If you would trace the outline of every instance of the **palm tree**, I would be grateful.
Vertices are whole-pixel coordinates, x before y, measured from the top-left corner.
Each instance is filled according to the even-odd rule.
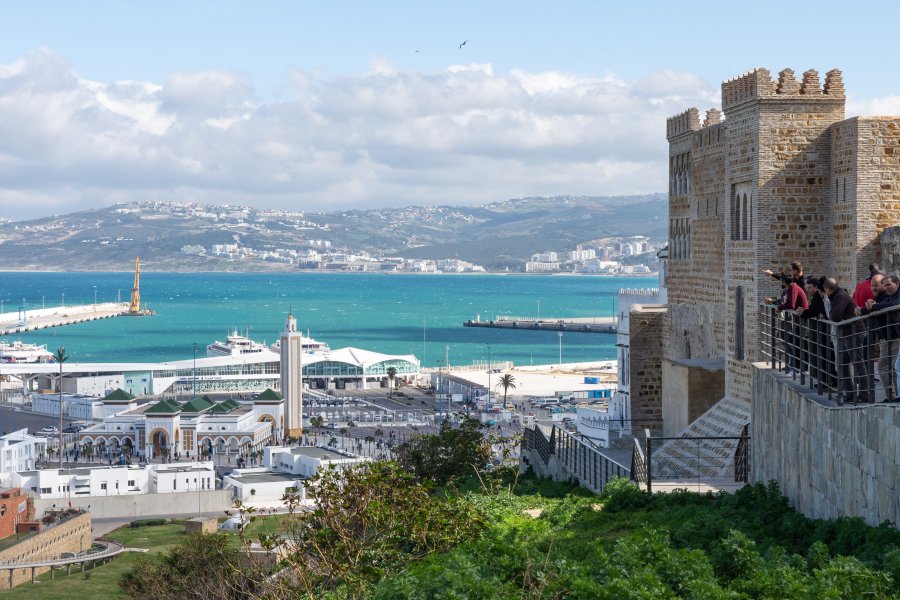
[[[59,365],[59,378],[58,382],[59,398],[59,468],[62,468],[63,444],[63,417],[62,386],[63,364],[69,357],[65,354],[65,350],[62,346],[57,349],[54,357]]]
[[[503,405],[505,409],[507,406],[507,394],[509,389],[516,389],[515,380],[514,376],[511,374],[503,374],[500,379],[496,386],[497,387],[502,387],[504,392],[503,401],[504,399]]]
[[[397,369],[392,366],[385,371],[389,379],[389,396],[392,394],[394,380],[397,374]]]

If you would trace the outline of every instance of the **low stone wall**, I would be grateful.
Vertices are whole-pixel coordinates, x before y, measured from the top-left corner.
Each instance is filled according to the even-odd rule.
[[[0,563],[11,562],[35,562],[56,557],[65,552],[77,553],[88,549],[92,546],[91,531],[91,513],[84,513],[41,531],[0,552]],[[0,571],[0,590],[9,589],[27,581],[30,582],[32,577],[32,568]],[[35,576],[49,571],[51,567],[35,568]]]
[[[89,508],[95,518],[126,517],[140,518],[169,515],[197,515],[199,499],[199,512],[204,513],[220,512],[231,508],[233,503],[231,490],[209,490],[198,493],[194,492],[108,496],[99,496],[72,498],[72,506],[76,508]],[[40,515],[54,506],[68,506],[68,499],[36,499],[34,503],[36,514]]]
[[[861,517],[870,525],[877,525],[887,520],[900,528],[900,404],[853,407],[830,407],[821,405],[803,394],[800,386],[777,379],[762,363],[754,365],[753,377],[751,431],[751,482],[776,480],[796,510],[812,518]]]

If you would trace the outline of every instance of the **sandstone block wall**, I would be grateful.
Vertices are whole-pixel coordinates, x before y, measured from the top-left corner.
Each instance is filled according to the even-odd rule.
[[[662,368],[664,325],[666,312],[665,307],[636,305],[629,316],[630,338],[641,342],[631,346],[630,375],[630,387],[631,417],[636,426],[640,428],[648,427],[653,430],[661,430],[662,408]]]
[[[91,534],[91,513],[84,513],[36,534],[9,548],[0,552],[0,562],[30,562],[58,556],[66,551],[76,553],[90,548],[92,543]],[[31,569],[17,569],[0,573],[0,589],[8,589],[26,581],[31,581]],[[36,575],[49,571],[49,567],[36,569]]]
[[[890,405],[874,405],[858,408],[822,406],[800,393],[800,388],[777,379],[760,363],[753,370],[753,400],[751,410],[751,481],[756,482],[778,481],[784,494],[798,511],[812,518],[861,517],[870,525],[877,525],[887,520],[900,528],[900,408]]]

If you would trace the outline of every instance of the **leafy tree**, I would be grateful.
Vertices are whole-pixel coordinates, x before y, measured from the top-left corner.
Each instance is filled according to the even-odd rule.
[[[507,406],[507,394],[509,389],[516,389],[515,380],[514,376],[511,374],[505,374],[501,376],[499,381],[496,385],[496,387],[503,387],[503,405],[505,409]]]
[[[397,369],[391,365],[386,371],[389,381],[389,397],[393,390],[394,381],[397,374]]]
[[[434,553],[447,551],[462,541],[473,539],[484,526],[483,518],[471,505],[458,499],[431,496],[427,487],[417,482],[394,463],[374,462],[339,470],[333,468],[320,471],[309,482],[309,488],[314,489],[317,502],[314,510],[297,510],[301,503],[296,494],[286,496],[289,512],[285,532],[261,535],[257,541],[265,548],[279,547],[285,559],[276,577],[269,580],[272,597],[296,597],[299,590],[309,598],[333,597],[348,598],[368,597],[367,591],[384,576],[401,571],[410,564]],[[326,596],[328,590],[341,590],[334,596]]]
[[[317,415],[310,418],[310,424],[314,427],[319,428],[323,426],[324,424],[324,419],[321,415]]]
[[[133,568],[123,576],[119,584],[124,593],[137,600],[167,600],[219,598],[229,600],[243,600],[258,597],[254,592],[256,585],[252,582],[262,580],[261,574],[252,563],[242,557],[234,548],[226,534],[207,534],[197,533],[184,538],[180,543],[161,555],[153,556],[139,555]]]
[[[416,436],[400,444],[394,453],[399,463],[420,480],[432,481],[440,486],[461,477],[470,476],[483,469],[490,459],[491,453],[489,445],[483,435],[483,426],[477,420],[465,418],[457,429],[448,425],[435,434]]]

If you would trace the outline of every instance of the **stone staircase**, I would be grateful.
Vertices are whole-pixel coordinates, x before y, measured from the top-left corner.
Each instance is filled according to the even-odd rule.
[[[751,407],[749,402],[732,398],[726,396],[678,434],[682,439],[668,441],[653,451],[652,466],[654,478],[725,478],[734,476],[734,457],[738,440],[698,440],[689,438],[728,436],[740,436],[743,427],[750,422]]]

